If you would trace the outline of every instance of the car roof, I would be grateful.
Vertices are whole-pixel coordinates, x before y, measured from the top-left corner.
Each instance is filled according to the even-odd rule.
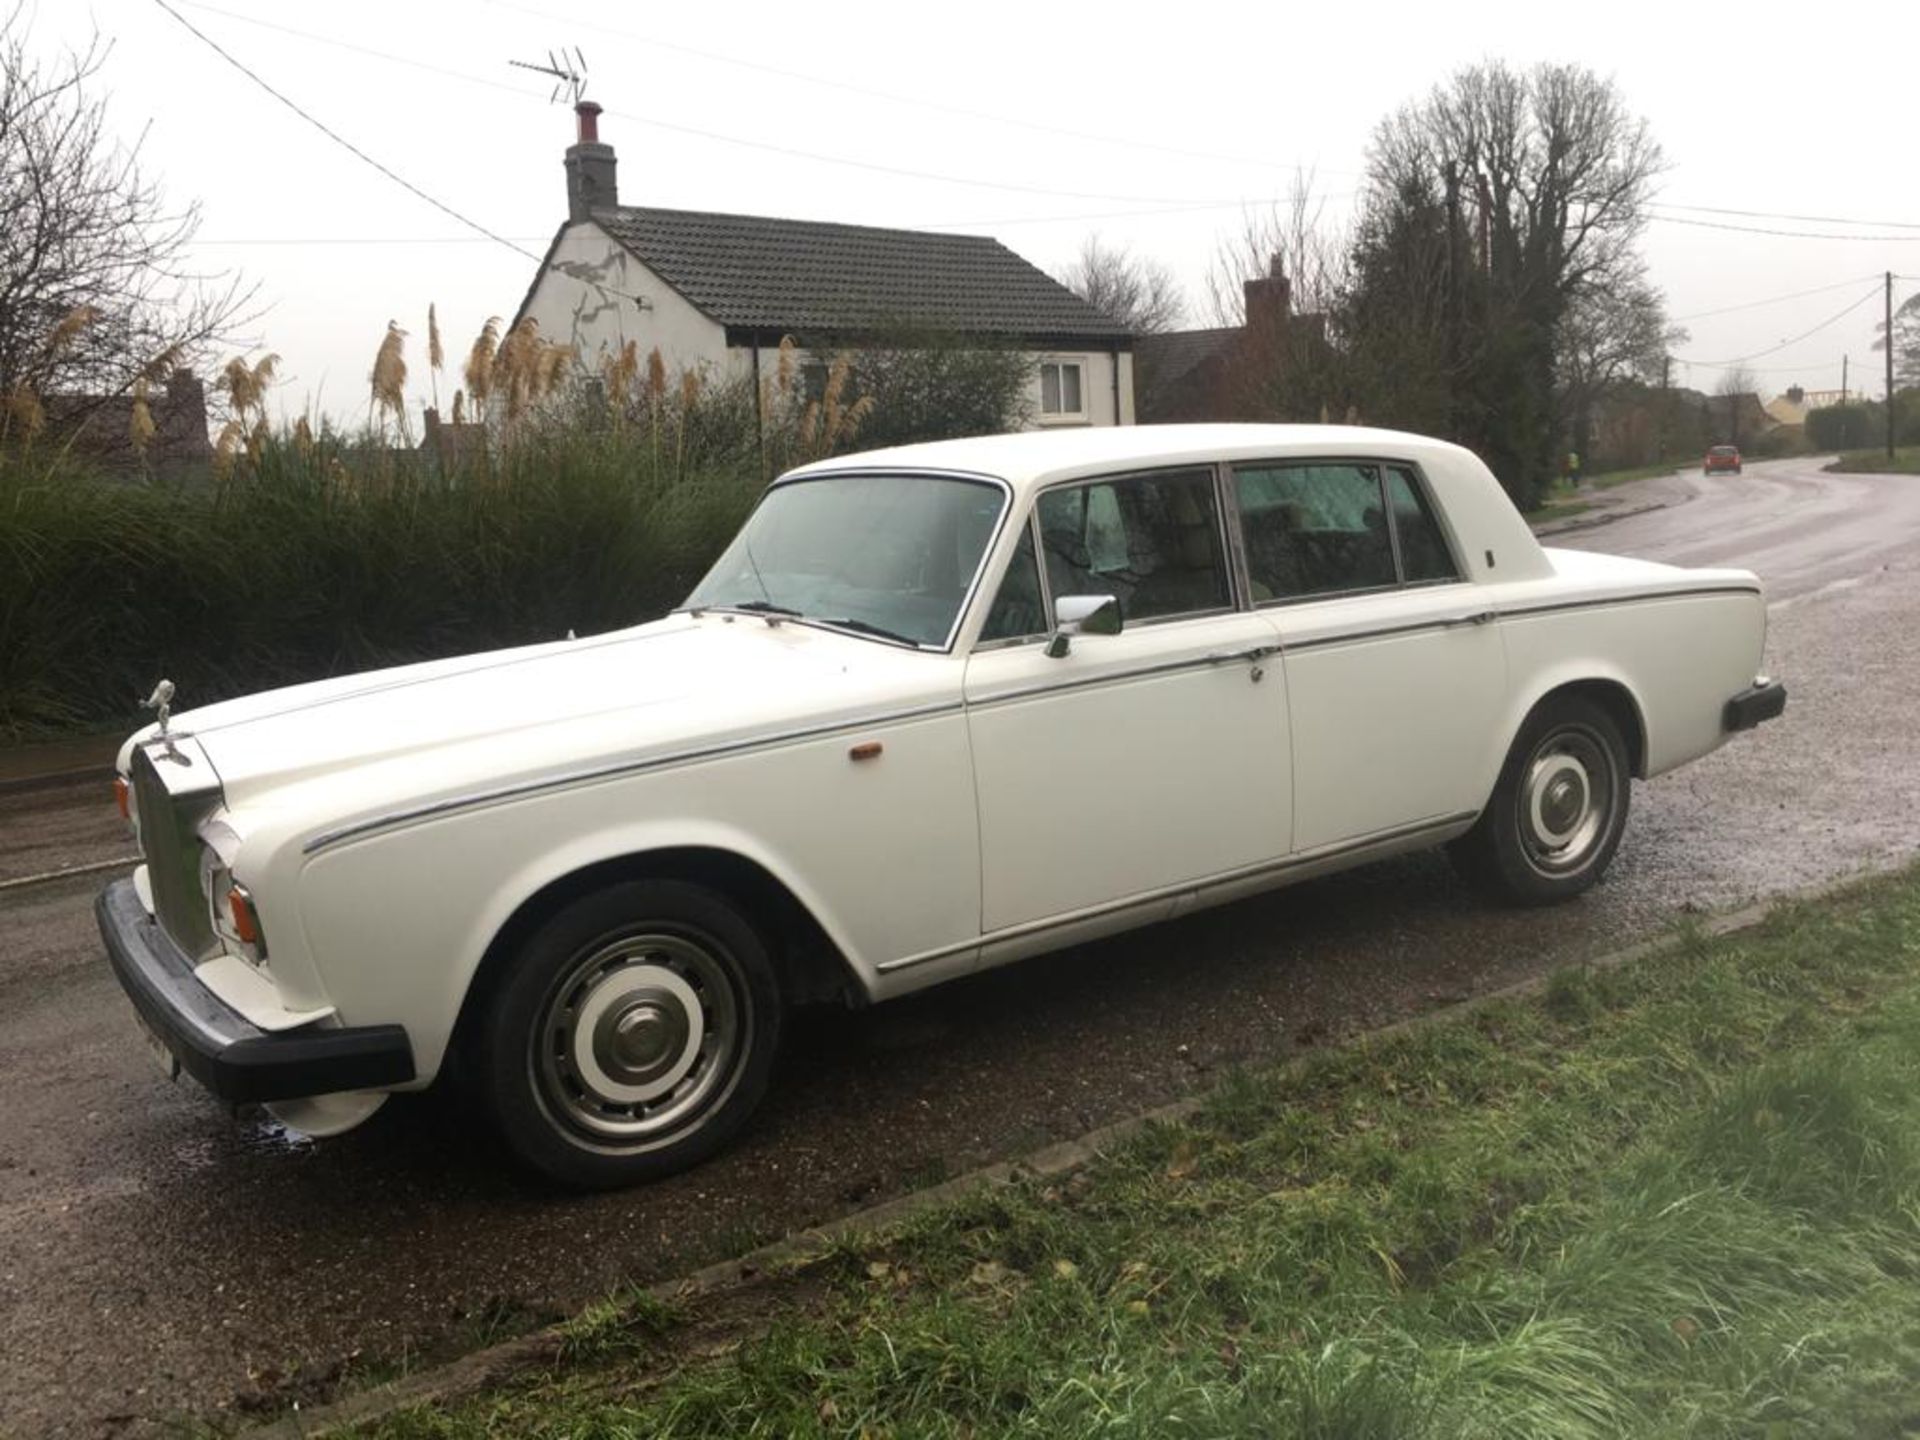
[[[788,472],[781,481],[850,471],[890,469],[993,476],[1023,491],[1056,480],[1130,469],[1231,460],[1363,457],[1420,460],[1425,456],[1466,454],[1451,443],[1403,432],[1346,425],[1198,424],[1071,428],[1014,433],[894,447],[837,457]]]

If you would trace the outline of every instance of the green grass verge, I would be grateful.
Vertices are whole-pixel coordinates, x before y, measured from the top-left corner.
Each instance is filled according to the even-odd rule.
[[[1826,467],[1830,471],[1845,473],[1875,473],[1920,474],[1920,446],[1899,447],[1890,461],[1884,448],[1846,452]]]
[[[1228,1082],[1190,1124],[1153,1128],[1071,1180],[988,1190],[821,1262],[737,1345],[675,1348],[672,1333],[698,1316],[606,1307],[575,1324],[561,1365],[457,1406],[404,1411],[367,1432],[381,1437],[858,1435],[1453,1436],[1854,1436],[1911,1434],[1920,1400],[1920,869],[1780,914],[1759,930],[1717,942],[1690,939],[1618,970],[1561,972],[1539,994]]]
[[[1569,500],[1542,505],[1525,513],[1528,524],[1535,527],[1584,513],[1595,508],[1591,501]]]
[[[1583,483],[1590,488],[1606,489],[1641,480],[1664,477],[1676,473],[1681,467],[1677,462],[1669,461],[1597,474],[1588,477]]]

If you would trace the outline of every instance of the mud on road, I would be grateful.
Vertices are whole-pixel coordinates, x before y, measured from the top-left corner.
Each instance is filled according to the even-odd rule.
[[[795,1024],[769,1106],[739,1146],[696,1172],[618,1196],[558,1197],[506,1171],[492,1141],[458,1106],[435,1094],[393,1102],[362,1131],[324,1145],[296,1141],[257,1118],[229,1119],[195,1088],[162,1083],[98,951],[88,881],[0,893],[0,1048],[6,1079],[0,1158],[0,1434],[145,1434],[173,1415],[253,1407],[482,1342],[579,1305],[622,1282],[664,1276],[941,1176],[1070,1135],[1193,1091],[1235,1064],[1261,1062],[1657,933],[1687,911],[1728,906],[1911,857],[1920,840],[1920,481],[1827,475],[1786,462],[1679,484],[1678,504],[1555,542],[1691,564],[1743,563],[1766,579],[1773,608],[1768,666],[1791,687],[1787,718],[1670,777],[1635,787],[1628,838],[1606,883],[1584,901],[1549,912],[1495,912],[1468,895],[1438,855],[1416,855],[969,980],[867,1013],[808,1013]],[[119,842],[111,824],[56,804],[29,811],[0,796],[0,855],[57,851],[67,862]]]

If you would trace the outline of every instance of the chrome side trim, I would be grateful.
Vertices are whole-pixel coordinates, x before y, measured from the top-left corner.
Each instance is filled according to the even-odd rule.
[[[1552,603],[1519,608],[1486,608],[1458,615],[1441,616],[1403,624],[1362,629],[1303,640],[1289,640],[1282,634],[1282,648],[1286,654],[1297,654],[1318,649],[1434,629],[1446,629],[1558,612],[1718,594],[1761,594],[1755,586],[1721,585],[1680,590],[1595,598]]]
[[[428,803],[385,812],[317,834],[304,842],[301,853],[309,855],[376,831],[501,802],[610,779],[783,746],[870,728],[963,711],[963,702],[956,700],[886,712],[764,736],[675,751],[642,759],[616,761],[447,797]]]
[[[1730,583],[1665,591],[1555,602],[1499,610],[1499,618],[1503,620],[1573,610],[1674,599],[1725,594],[1761,596],[1763,592],[1759,586]]]
[[[1133,894],[1063,914],[995,930],[954,945],[879,963],[875,968],[880,974],[892,973],[978,947],[984,947],[1082,923],[1112,913],[1260,877],[1277,877],[1345,855],[1415,838],[1429,832],[1436,834],[1475,818],[1479,812],[1470,810],[1439,816],[1299,852],[1276,861],[1266,861]]]
[[[1121,683],[1144,678],[1215,667],[1222,662],[1216,653],[1205,653],[1172,660],[1059,681],[1040,682],[995,693],[966,703],[969,712],[1044,695]]]
[[[1483,612],[1434,618],[1417,622],[1381,627],[1287,642],[1284,646],[1285,653],[1291,655],[1344,645],[1429,631],[1456,628],[1466,625],[1489,623],[1479,617],[1491,613]]]

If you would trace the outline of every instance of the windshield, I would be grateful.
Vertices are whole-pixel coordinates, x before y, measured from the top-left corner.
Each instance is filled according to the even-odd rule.
[[[831,476],[775,486],[681,608],[729,608],[795,616],[890,640],[934,647],[946,646],[1006,503],[1001,488],[981,481],[882,474]]]

